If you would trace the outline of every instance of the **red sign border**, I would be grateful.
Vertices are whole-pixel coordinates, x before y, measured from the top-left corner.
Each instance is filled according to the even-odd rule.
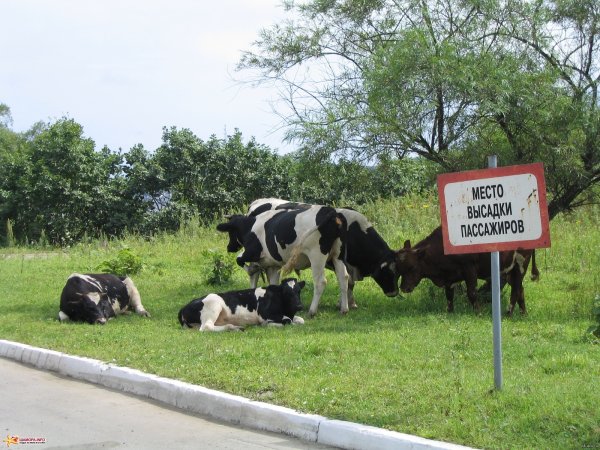
[[[437,175],[437,181],[444,249],[444,254],[484,253],[496,251],[523,249],[530,249],[550,247],[549,218],[548,214],[543,163],[532,163],[532,164],[508,166],[443,174]],[[449,241],[448,224],[446,209],[446,201],[444,193],[445,186],[450,183],[515,175],[532,174],[536,177],[540,210],[542,234],[539,238],[534,240],[514,241],[495,243],[473,244],[455,246]]]

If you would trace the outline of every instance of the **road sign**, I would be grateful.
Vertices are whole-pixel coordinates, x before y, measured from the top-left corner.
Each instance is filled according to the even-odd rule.
[[[437,180],[440,203],[445,254],[474,253],[518,249],[530,249],[550,246],[550,241],[543,165],[539,163],[524,165],[510,166],[445,174],[439,175]]]
[[[550,246],[549,228],[543,167],[541,163],[497,168],[497,156],[489,156],[488,161],[490,168],[485,169],[438,175],[437,179],[442,223],[442,230],[445,254],[475,253],[491,252],[492,304],[494,361],[494,382],[497,390],[502,389],[502,370],[499,250],[532,249]]]

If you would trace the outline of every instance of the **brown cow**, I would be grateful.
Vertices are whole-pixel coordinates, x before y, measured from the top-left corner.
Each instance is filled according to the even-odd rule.
[[[402,277],[400,288],[402,292],[409,293],[416,287],[423,278],[429,278],[436,286],[444,287],[447,300],[447,312],[453,312],[454,286],[464,280],[467,288],[467,295],[474,309],[479,312],[479,304],[477,298],[477,279],[489,279],[491,275],[490,253],[444,255],[442,231],[440,226],[427,237],[413,247],[406,241],[403,248],[397,252],[397,262],[396,269]],[[507,314],[511,316],[517,302],[522,313],[526,313],[523,287],[522,282],[530,260],[532,259],[531,279],[536,280],[540,277],[535,261],[535,250],[519,250],[513,251],[506,251],[500,252],[500,272],[511,286],[511,293],[510,304]]]

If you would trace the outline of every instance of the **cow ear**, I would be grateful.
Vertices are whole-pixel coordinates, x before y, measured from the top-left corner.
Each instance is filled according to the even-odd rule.
[[[299,291],[305,287],[305,281],[299,281],[296,286],[297,286],[297,290]]]
[[[404,249],[408,250],[409,248],[410,250],[411,246],[410,240],[406,240],[404,243]]]

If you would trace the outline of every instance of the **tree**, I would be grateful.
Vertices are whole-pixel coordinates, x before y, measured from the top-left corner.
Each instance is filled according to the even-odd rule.
[[[5,238],[10,234],[8,228],[8,219],[14,220],[14,211],[18,210],[19,205],[15,198],[15,194],[21,191],[22,187],[20,181],[22,177],[26,174],[28,161],[27,151],[27,144],[24,138],[18,133],[14,132],[7,127],[0,126],[0,232],[0,236]]]
[[[2,210],[2,220],[9,219],[15,223],[14,230],[19,240],[38,241],[43,235],[51,242],[61,244],[69,244],[78,240],[86,233],[94,235],[104,230],[113,214],[112,206],[117,197],[110,198],[111,191],[109,185],[118,164],[118,156],[112,154],[106,149],[100,153],[94,152],[94,141],[83,136],[83,128],[71,119],[64,118],[46,126],[42,131],[38,128],[32,140],[22,147],[14,161],[10,175],[11,190]]]
[[[471,0],[314,0],[303,3],[287,2],[287,7],[296,17],[262,32],[253,52],[245,52],[238,68],[258,70],[258,79],[279,82],[284,89],[291,114],[286,116],[290,138],[300,139],[306,152],[368,160],[387,155],[401,157],[415,154],[435,162],[444,171],[482,167],[485,153],[500,152],[502,165],[543,161],[548,169],[551,217],[583,202],[582,194],[592,192],[591,187],[598,183],[598,49],[598,3],[592,0],[578,1],[572,0],[503,2]]]
[[[12,120],[12,116],[10,110],[10,109],[6,104],[0,103],[0,128],[9,128],[11,127],[13,122]]]
[[[281,159],[267,147],[259,144],[253,139],[244,144],[241,132],[237,131],[225,139],[219,139],[213,135],[205,142],[198,138],[189,130],[172,127],[163,131],[163,143],[157,150],[153,160],[160,169],[163,192],[167,192],[170,198],[169,207],[173,208],[170,214],[182,214],[184,219],[196,214],[205,220],[209,221],[226,211],[230,211],[259,197],[270,196],[281,196],[286,197],[290,195],[288,173],[289,167],[282,166]],[[173,226],[177,226],[178,221],[172,221]]]
[[[505,12],[503,20],[497,20],[497,35],[510,40],[516,48],[553,74],[552,85],[543,92],[537,91],[532,103],[521,105],[513,101],[510,107],[497,116],[496,120],[515,154],[527,155],[545,162],[548,188],[552,195],[549,206],[550,217],[588,202],[598,190],[593,188],[600,182],[600,106],[598,94],[600,79],[600,4],[594,0],[556,0],[536,3],[520,2]]]

